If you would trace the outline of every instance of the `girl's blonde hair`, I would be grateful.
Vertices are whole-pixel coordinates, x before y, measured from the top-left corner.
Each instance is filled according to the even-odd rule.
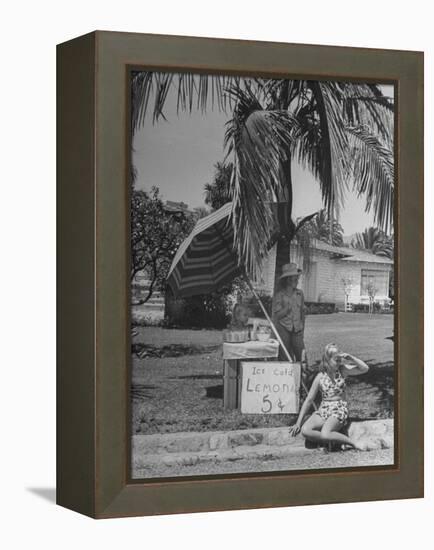
[[[323,354],[321,363],[320,364],[320,372],[325,372],[332,356],[337,355],[335,354],[339,352],[339,350],[338,346],[334,343],[330,343],[325,346]]]

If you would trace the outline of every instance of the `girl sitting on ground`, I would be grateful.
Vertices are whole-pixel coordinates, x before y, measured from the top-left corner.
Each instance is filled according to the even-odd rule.
[[[231,323],[228,326],[229,329],[234,330],[243,330],[247,329],[248,322],[249,316],[249,311],[247,307],[241,304],[236,304],[233,310]]]
[[[347,353],[341,353],[336,345],[332,343],[326,346],[320,366],[320,371],[316,376],[301,409],[296,423],[290,427],[290,433],[294,436],[301,432],[304,437],[313,442],[334,442],[340,444],[344,449],[347,445],[356,449],[363,450],[351,438],[340,432],[346,426],[348,419],[348,404],[346,394],[346,383],[345,379],[349,376],[356,376],[368,372],[369,368],[365,362]],[[313,413],[303,425],[303,420],[312,405],[319,390],[321,391],[322,399],[319,409]]]

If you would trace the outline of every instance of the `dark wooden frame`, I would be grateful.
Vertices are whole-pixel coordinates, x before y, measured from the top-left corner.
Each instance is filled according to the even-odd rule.
[[[107,32],[98,31],[58,45],[58,251],[57,500],[58,504],[96,518],[406,498],[423,497],[423,53],[413,52]],[[203,478],[132,482],[129,477],[128,383],[129,379],[128,234],[128,199],[127,170],[129,158],[127,133],[128,121],[128,97],[127,74],[132,67],[159,68],[164,70],[262,75],[293,78],[357,80],[394,83],[397,94],[396,157],[397,190],[396,214],[398,237],[395,270],[399,307],[395,325],[398,414],[396,418],[397,459],[396,467],[349,470]]]

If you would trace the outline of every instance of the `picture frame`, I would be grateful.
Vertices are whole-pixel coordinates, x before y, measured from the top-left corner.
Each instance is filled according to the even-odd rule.
[[[410,498],[423,497],[423,52],[356,48],[96,31],[57,46],[58,223],[58,347],[57,370],[57,504],[95,518],[101,518]],[[130,476],[129,413],[130,312],[129,307],[129,218],[128,207],[129,131],[127,74],[137,67],[164,70],[299,78],[357,80],[394,84],[396,97],[395,139],[396,229],[397,238],[395,272],[398,313],[395,319],[396,394],[395,439],[395,467],[335,471],[250,474],[157,480],[132,480]]]

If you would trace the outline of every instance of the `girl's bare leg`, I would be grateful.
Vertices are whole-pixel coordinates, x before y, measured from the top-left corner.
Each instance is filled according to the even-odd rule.
[[[304,423],[301,430],[301,434],[307,439],[313,441],[318,442],[322,441],[321,430],[325,422],[323,418],[322,418],[317,414],[312,414],[310,418]]]
[[[323,441],[330,441],[339,443],[349,445],[354,448],[358,448],[355,442],[350,438],[344,434],[338,431],[342,429],[343,425],[336,417],[330,416],[325,422],[321,430],[321,437]]]

